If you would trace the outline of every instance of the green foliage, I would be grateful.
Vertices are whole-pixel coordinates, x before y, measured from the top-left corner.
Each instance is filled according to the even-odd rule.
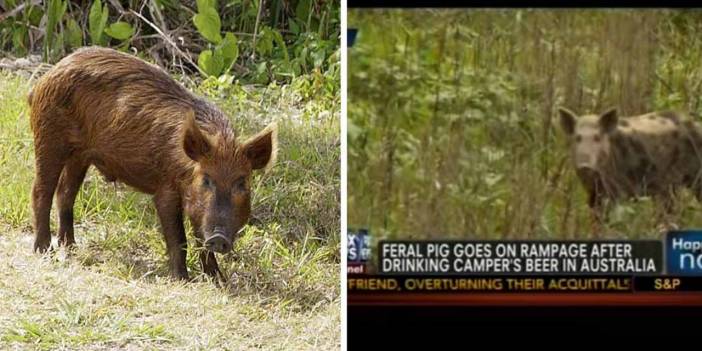
[[[47,17],[46,32],[46,38],[44,42],[44,59],[48,60],[55,47],[63,47],[63,42],[60,31],[57,31],[57,25],[61,20],[67,8],[67,0],[48,0],[48,3],[46,13]],[[55,43],[54,39],[58,39]]]
[[[103,6],[102,5],[100,0],[94,0],[93,4],[90,9],[89,18],[89,29],[91,40],[94,45],[99,45],[104,46],[106,43],[104,35],[105,28],[108,20],[109,15],[109,11],[107,5]]]
[[[198,66],[206,73],[210,76],[219,76],[229,71],[235,62],[238,56],[238,47],[237,38],[231,33],[226,33],[226,34],[220,45],[219,45],[213,50],[206,50],[200,53],[198,60]]]
[[[130,24],[126,22],[120,21],[113,23],[105,29],[105,33],[111,37],[120,40],[126,40],[130,38],[134,33],[134,28]]]
[[[12,43],[15,48],[20,54],[24,54],[28,51],[25,43],[27,35],[27,28],[18,26],[13,29],[12,34]]]
[[[291,16],[283,17],[284,11],[282,1],[265,2],[267,9],[263,9],[260,20],[258,17],[260,1],[245,2],[241,1],[231,1],[223,9],[219,7],[222,29],[218,32],[225,31],[229,28],[256,34],[255,41],[239,42],[239,52],[253,52],[257,55],[238,55],[239,58],[255,57],[257,62],[244,62],[250,68],[247,75],[251,80],[262,84],[275,80],[289,80],[300,75],[310,74],[317,69],[324,73],[330,69],[329,60],[338,48],[340,32],[339,7],[333,2],[302,0],[304,1],[291,1],[290,8],[296,9]],[[202,29],[198,27],[199,33],[208,41],[208,45],[217,44],[218,40],[212,40],[215,30],[206,35]],[[202,13],[204,9],[212,7],[217,8],[217,4],[198,2],[198,13]],[[225,62],[222,74],[230,73]],[[227,16],[230,12],[237,16]],[[251,46],[255,42],[255,47]]]
[[[206,73],[211,76],[217,76],[221,73],[224,66],[224,61],[221,55],[220,51],[215,51],[214,53],[210,50],[206,50],[201,52],[198,58],[198,64],[201,69]]]
[[[193,17],[193,21],[200,34],[212,43],[217,44],[222,43],[222,37],[220,32],[221,28],[221,23],[219,15],[215,9],[211,7],[198,8],[198,13]],[[198,6],[200,7],[200,2],[198,2]]]
[[[267,84],[273,81],[290,82],[303,75],[318,75],[330,77],[336,63],[330,60],[339,48],[340,36],[340,10],[338,2],[317,0],[226,1],[196,0],[194,12],[183,11],[183,4],[173,0],[158,0],[143,8],[138,17],[123,8],[109,10],[115,5],[109,1],[92,0],[83,6],[72,5],[66,0],[46,0],[47,17],[42,6],[30,6],[0,23],[0,49],[9,55],[20,56],[41,51],[45,61],[52,62],[84,44],[116,47],[124,51],[131,47],[137,52],[149,54],[158,52],[155,58],[159,64],[169,68],[173,65],[195,72],[198,68],[206,77],[233,74],[253,83]],[[178,62],[160,59],[173,56],[170,47],[157,32],[153,25],[171,30],[177,28],[180,38],[177,45],[198,56],[197,67],[183,66]],[[20,2],[7,1],[7,7],[16,7]]]
[[[72,18],[67,21],[67,25],[65,31],[66,37],[65,41],[69,46],[71,48],[77,48],[82,46],[83,42],[83,33],[77,22]]]
[[[233,33],[227,32],[225,36],[223,41],[218,49],[221,51],[221,55],[223,58],[224,67],[228,67],[227,72],[237,59],[239,55],[238,39],[236,37]]]
[[[202,11],[209,8],[216,9],[217,7],[217,1],[215,0],[197,0],[196,3],[197,8],[198,12],[204,12]]]

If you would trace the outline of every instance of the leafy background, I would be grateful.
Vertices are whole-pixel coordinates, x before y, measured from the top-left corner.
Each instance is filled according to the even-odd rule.
[[[289,81],[294,77],[307,74],[335,74],[334,63],[339,61],[340,5],[339,1],[317,0],[102,0],[79,1],[58,0],[0,0],[0,50],[4,56],[22,57],[30,53],[41,53],[43,61],[52,63],[78,47],[89,45],[109,46],[125,51],[129,50],[160,65],[182,73],[197,73],[203,76],[235,75],[248,82],[264,84],[273,81]]]
[[[621,202],[611,209],[608,222],[601,232],[593,233],[585,194],[570,165],[565,140],[558,126],[556,108],[562,104],[581,114],[598,112],[615,105],[623,116],[665,109],[702,113],[702,12],[695,10],[405,10],[349,11],[349,27],[360,29],[355,46],[349,50],[348,157],[349,161],[348,202],[350,228],[367,227],[377,238],[517,238],[562,239],[594,237],[625,238],[659,238],[658,207],[650,198]],[[702,227],[702,208],[688,192],[681,193],[674,223],[681,227]]]

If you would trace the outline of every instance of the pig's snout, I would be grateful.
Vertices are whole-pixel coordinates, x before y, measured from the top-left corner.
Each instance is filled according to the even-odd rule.
[[[596,162],[595,158],[590,153],[586,152],[577,152],[575,158],[575,164],[578,171],[582,170],[588,170],[586,169],[594,170]]]
[[[210,237],[206,239],[205,244],[206,249],[214,252],[221,253],[226,253],[232,250],[232,241],[226,236],[225,236],[223,232],[217,231]]]

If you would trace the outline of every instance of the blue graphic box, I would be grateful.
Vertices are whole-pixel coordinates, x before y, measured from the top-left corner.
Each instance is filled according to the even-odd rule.
[[[702,275],[702,230],[695,230],[693,231],[673,231],[669,232],[666,238],[666,255],[667,273],[673,275]]]
[[[366,229],[360,229],[362,230],[355,231],[349,230],[347,238],[348,240],[348,253],[347,262],[364,262],[368,261],[370,254],[370,238]]]

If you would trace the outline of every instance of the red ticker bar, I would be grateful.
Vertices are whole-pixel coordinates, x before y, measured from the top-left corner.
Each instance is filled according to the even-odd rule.
[[[702,277],[658,276],[613,276],[603,277],[581,276],[472,276],[466,277],[420,276],[356,275],[349,275],[347,282],[349,304],[374,305],[382,304],[393,305],[501,305],[514,306],[547,305],[619,305],[623,306],[650,305],[691,305],[702,306]]]
[[[400,305],[433,306],[447,305],[458,306],[607,306],[702,306],[702,292],[642,292],[627,294],[605,293],[536,293],[532,294],[494,293],[465,294],[447,293],[416,293],[348,294],[348,305]]]
[[[416,293],[439,294],[463,294],[508,293],[513,294],[536,293],[558,294],[567,293],[613,293],[626,294],[646,292],[702,292],[702,277],[692,276],[669,276],[665,275],[651,276],[593,276],[573,275],[569,276],[557,275],[522,276],[424,276],[352,274],[348,276],[347,285],[349,293],[359,295],[365,294]]]

